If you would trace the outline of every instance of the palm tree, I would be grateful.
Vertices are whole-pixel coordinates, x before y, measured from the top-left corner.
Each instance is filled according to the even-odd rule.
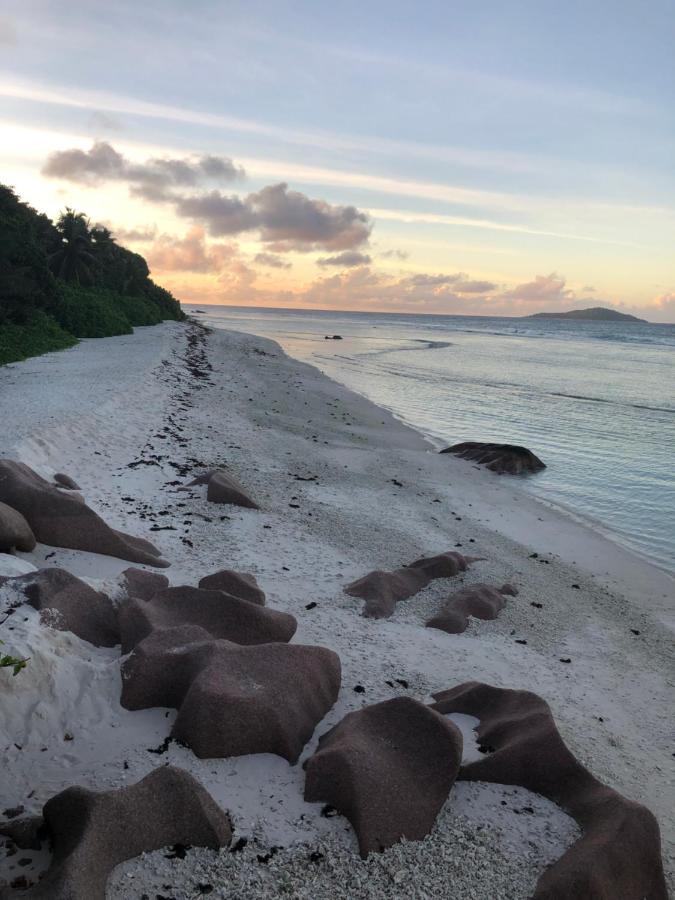
[[[90,236],[93,242],[96,253],[103,255],[108,255],[114,246],[116,248],[116,240],[110,230],[105,225],[97,224],[90,231]]]
[[[56,227],[60,235],[60,244],[57,250],[49,256],[50,267],[56,276],[67,282],[86,283],[91,281],[92,276],[91,269],[94,263],[94,257],[91,251],[92,245],[88,219],[82,213],[78,213],[67,207],[65,212],[61,214],[56,223]]]

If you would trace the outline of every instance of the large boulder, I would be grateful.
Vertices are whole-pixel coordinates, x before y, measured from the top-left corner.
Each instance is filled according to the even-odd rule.
[[[260,588],[255,578],[252,574],[243,573],[227,569],[223,569],[202,578],[199,582],[199,588],[220,590],[239,598],[261,606],[265,605],[265,594]]]
[[[164,567],[170,564],[160,557],[160,552],[150,542],[124,534],[111,528],[93,511],[69,492],[61,490],[48,482],[24,464],[10,460],[0,460],[0,500],[20,512],[29,524],[37,540],[48,545],[98,553],[157,567]]]
[[[176,708],[178,712],[171,735],[189,746],[198,757],[223,757],[270,752],[295,763],[318,723],[336,701],[340,686],[341,670],[339,656],[327,648],[278,643],[242,646],[223,640],[213,640],[200,626],[188,625],[171,629],[157,630],[139,644],[123,663],[121,704],[127,709],[136,710],[158,706]]]
[[[10,579],[5,582],[5,587],[10,587],[23,593],[28,603],[40,612],[42,623],[58,630],[68,631],[97,646],[111,647],[120,643],[116,612],[108,596],[95,590],[83,581],[62,568],[46,568]]]
[[[516,475],[537,472],[547,467],[532,451],[519,445],[473,442],[462,442],[440,451],[442,453],[449,453],[484,465],[490,470],[498,474],[511,474]]]
[[[29,524],[21,513],[5,503],[0,502],[0,552],[8,552],[14,550],[28,553],[36,547],[36,539]]]
[[[195,478],[185,486],[187,488],[200,485],[207,484],[207,501],[222,504],[230,504],[253,509],[259,509],[258,505],[249,495],[244,487],[232,476],[222,468],[208,470]]]
[[[243,645],[290,641],[297,628],[297,621],[292,615],[251,603],[217,590],[206,590],[189,586],[176,586],[155,593],[149,601],[131,597],[120,605],[118,617],[123,653],[127,653],[138,643],[155,629],[172,628],[182,625],[197,625],[213,638],[221,638]]]
[[[41,880],[19,896],[28,900],[105,900],[107,878],[115,866],[141,854],[173,845],[196,846],[218,849],[230,843],[232,832],[229,816],[219,807],[204,788],[188,772],[167,765],[152,772],[135,785],[101,793],[73,786],[48,800],[43,811],[45,829],[53,850],[51,865]],[[17,895],[14,890],[0,889],[0,900],[9,900]],[[16,823],[11,823],[11,831],[16,835]]]
[[[510,585],[506,584],[499,588],[495,588],[489,585],[480,583],[470,585],[452,593],[448,598],[439,612],[426,622],[426,627],[436,628],[451,634],[459,634],[466,630],[471,616],[484,620],[495,620],[506,603],[505,595],[516,596],[518,591]]]
[[[413,698],[401,697],[366,707],[350,714],[320,738],[317,751],[306,763],[305,800],[330,804],[349,819],[357,834],[361,856],[365,858],[372,851],[383,851],[402,839],[421,840],[430,832],[458,774],[462,757],[463,742],[461,732],[451,721]]]
[[[363,616],[371,618],[386,618],[392,615],[398,602],[409,599],[423,589],[434,579],[451,577],[465,571],[468,565],[479,559],[475,557],[467,557],[454,551],[449,551],[432,557],[423,557],[404,567],[389,572],[380,570],[375,570],[343,587],[344,593],[364,600]]]
[[[596,900],[668,900],[662,864],[659,827],[652,813],[643,806],[627,799],[599,781],[581,764],[567,747],[557,729],[548,704],[534,693],[499,688],[476,682],[469,682],[434,695],[433,709],[442,714],[462,713],[479,718],[477,733],[481,743],[490,750],[483,758],[462,767],[460,779],[518,785],[546,797],[566,810],[582,828],[582,836],[539,879],[533,900],[565,900],[572,897]]]
[[[149,572],[145,570],[132,567],[122,571],[120,578],[121,585],[127,597],[136,599],[149,600],[157,593],[169,587],[169,579],[164,575],[154,572]]]

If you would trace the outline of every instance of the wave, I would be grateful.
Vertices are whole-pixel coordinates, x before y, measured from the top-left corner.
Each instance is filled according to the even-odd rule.
[[[438,341],[433,341],[421,339],[414,339],[416,343],[420,343],[425,345],[425,349],[439,349],[452,346],[452,342]],[[419,349],[417,348],[399,348],[402,349]]]
[[[506,380],[493,381],[483,378],[462,377],[455,372],[444,377],[441,373],[425,370],[421,368],[408,366],[401,368],[391,364],[376,363],[376,368],[363,370],[366,375],[381,375],[394,377],[426,384],[437,384],[445,382],[459,386],[504,391],[523,396],[529,396],[532,402],[537,402],[544,397],[554,397],[591,403],[599,403],[625,409],[633,409],[666,413],[675,416],[675,408],[632,402],[624,400],[577,394],[568,392],[546,390],[540,387]],[[387,351],[377,351],[372,353],[356,354],[351,357],[346,356],[338,357],[352,368],[358,368],[364,358],[371,358]]]
[[[550,396],[554,396],[589,402],[603,403],[618,406],[622,406],[652,411],[666,412],[671,414],[675,413],[675,409],[670,407],[653,406],[645,404],[632,403],[624,401],[617,401],[609,399],[561,392],[552,392],[547,392]]]

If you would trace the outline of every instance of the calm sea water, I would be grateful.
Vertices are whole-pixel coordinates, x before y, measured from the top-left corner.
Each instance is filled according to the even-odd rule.
[[[509,442],[528,446],[548,464],[546,471],[522,480],[525,489],[604,528],[619,541],[648,556],[663,567],[675,572],[675,326],[500,318],[273,310],[208,306],[202,319],[213,325],[275,338],[290,355],[312,364],[340,382],[390,410],[441,446],[466,440]],[[343,341],[325,341],[326,334],[341,334]]]

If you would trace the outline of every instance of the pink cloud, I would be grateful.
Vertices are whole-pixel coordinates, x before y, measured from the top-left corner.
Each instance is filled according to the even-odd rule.
[[[236,257],[238,250],[236,244],[222,243],[206,244],[204,227],[194,226],[189,229],[184,238],[178,238],[168,235],[161,235],[146,253],[148,263],[152,270],[167,271],[187,271],[205,273],[218,273]]]

